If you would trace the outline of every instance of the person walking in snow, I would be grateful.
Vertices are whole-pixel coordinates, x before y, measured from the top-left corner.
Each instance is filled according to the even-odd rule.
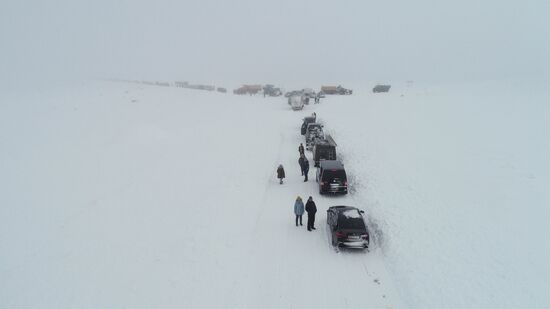
[[[314,226],[315,221],[315,217],[317,210],[316,206],[311,196],[310,196],[305,206],[305,209],[308,214],[307,228],[308,230],[309,231],[317,229]]]
[[[304,155],[305,153],[304,147],[302,143],[300,143],[299,149],[298,147],[299,153],[300,155]]]
[[[304,182],[307,182],[308,180],[309,164],[309,162],[305,156],[303,156],[303,163],[302,167],[303,171],[303,175],[305,176]]]
[[[285,178],[285,174],[284,169],[281,163],[278,167],[277,172],[277,177],[280,181],[280,184],[283,184],[283,179]]]
[[[305,155],[303,154],[301,154],[299,159],[298,162],[300,166],[301,172],[302,177],[304,174],[304,165]]]
[[[301,197],[299,195],[296,199],[294,206],[294,212],[296,216],[295,222],[296,224],[297,227],[298,225],[298,221],[301,227],[302,225],[302,216],[304,213],[304,205]]]

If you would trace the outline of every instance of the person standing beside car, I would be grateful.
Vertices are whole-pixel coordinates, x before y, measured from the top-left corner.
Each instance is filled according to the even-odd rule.
[[[278,167],[277,172],[277,177],[280,181],[280,184],[283,184],[283,179],[285,178],[285,174],[284,169],[281,163]]]
[[[300,166],[301,172],[302,177],[304,174],[304,163],[305,155],[303,154],[301,154],[299,159],[298,162]]]
[[[310,196],[306,204],[305,209],[308,214],[307,228],[308,230],[309,231],[317,229],[314,227],[315,217],[317,210],[316,206],[311,196]]]
[[[296,220],[296,226],[298,226],[298,221],[301,227],[302,225],[302,216],[304,213],[304,205],[301,197],[299,195],[296,199],[294,206],[294,212],[296,216],[295,222]]]
[[[303,171],[303,175],[305,176],[304,182],[306,182],[308,181],[309,163],[309,162],[305,156],[303,158],[303,163],[302,167]]]

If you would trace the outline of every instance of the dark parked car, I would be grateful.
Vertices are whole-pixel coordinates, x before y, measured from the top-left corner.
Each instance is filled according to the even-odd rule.
[[[368,248],[370,240],[368,230],[363,217],[364,211],[358,209],[350,206],[331,206],[327,211],[327,221],[328,229],[330,232],[332,245],[336,247],[359,248]]]
[[[306,133],[307,125],[310,123],[315,123],[316,119],[316,117],[311,116],[303,118],[303,122],[301,128],[301,135],[305,135]]]
[[[313,147],[313,152],[314,166],[319,168],[319,162],[323,160],[336,160],[336,144],[330,135],[326,135],[325,139],[316,142]]]
[[[391,85],[376,85],[373,89],[373,93],[388,92],[391,87]]]
[[[316,179],[319,184],[319,194],[330,193],[337,193],[348,194],[348,187],[347,176],[343,165],[340,161],[334,160],[325,160],[319,162],[319,167],[317,170]]]

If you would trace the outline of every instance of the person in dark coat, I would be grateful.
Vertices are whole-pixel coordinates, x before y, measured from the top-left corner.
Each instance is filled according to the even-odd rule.
[[[303,154],[301,154],[299,159],[298,162],[300,166],[301,172],[302,177],[304,174],[304,165],[305,155]]]
[[[308,177],[309,167],[310,167],[309,162],[305,156],[304,157],[303,164],[302,166],[303,170],[303,174],[305,177],[304,182],[306,182],[308,181]]]
[[[296,226],[298,226],[298,221],[301,227],[302,225],[302,216],[304,213],[304,205],[301,197],[299,196],[298,196],[295,202],[294,207],[294,212],[296,216],[295,222],[296,220]]]
[[[304,155],[305,154],[304,147],[302,143],[300,143],[299,149],[298,147],[299,153],[300,155]]]
[[[278,167],[277,172],[277,177],[280,181],[280,184],[283,184],[283,179],[285,178],[285,174],[284,169],[281,163]]]
[[[315,215],[317,211],[316,205],[315,204],[311,196],[310,196],[306,204],[305,209],[308,214],[307,228],[308,230],[309,231],[317,229],[314,227],[315,219]]]

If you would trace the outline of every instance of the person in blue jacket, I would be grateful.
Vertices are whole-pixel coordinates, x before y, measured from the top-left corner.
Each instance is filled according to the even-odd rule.
[[[296,226],[298,226],[298,221],[301,227],[302,225],[302,216],[304,213],[304,205],[301,197],[299,195],[296,199],[294,206],[294,212],[296,216],[295,222],[296,220]]]

